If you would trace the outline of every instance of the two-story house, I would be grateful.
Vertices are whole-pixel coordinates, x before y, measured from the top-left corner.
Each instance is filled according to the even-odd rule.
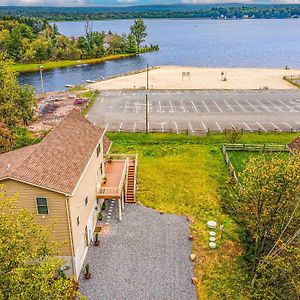
[[[136,189],[136,172],[137,160],[135,156],[125,155],[110,157],[108,162],[105,158],[111,146],[111,142],[105,135],[105,130],[94,125],[84,118],[79,111],[73,110],[68,116],[39,143],[0,155],[0,183],[4,185],[7,192],[12,194],[18,193],[18,207],[27,208],[35,214],[37,222],[45,226],[55,226],[53,239],[61,244],[61,254],[69,267],[69,272],[77,281],[89,245],[93,238],[98,214],[104,198],[112,198],[119,201],[119,219],[121,217],[125,202],[134,202]]]

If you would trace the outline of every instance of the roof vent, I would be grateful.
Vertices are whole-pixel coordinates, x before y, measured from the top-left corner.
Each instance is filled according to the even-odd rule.
[[[11,168],[11,166],[8,162],[6,169],[8,172]]]

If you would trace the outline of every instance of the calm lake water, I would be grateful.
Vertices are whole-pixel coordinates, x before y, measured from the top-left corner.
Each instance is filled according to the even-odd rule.
[[[140,55],[135,57],[93,65],[60,69],[44,72],[44,83],[46,91],[53,91],[65,89],[65,84],[79,84],[88,80],[94,80],[120,74],[139,69],[145,68],[147,63],[152,66],[163,65],[174,65],[208,67],[275,67],[282,68],[287,65],[292,68],[300,68],[300,19],[272,20],[182,20],[154,19],[145,21],[148,27],[147,43],[159,44],[160,51]],[[109,31],[120,33],[127,33],[134,20],[116,20],[112,21],[92,21],[92,30]],[[84,22],[58,22],[58,28],[61,33],[70,36],[84,35]],[[38,73],[20,75],[20,83],[28,83],[36,87],[38,92],[40,91],[40,83]]]

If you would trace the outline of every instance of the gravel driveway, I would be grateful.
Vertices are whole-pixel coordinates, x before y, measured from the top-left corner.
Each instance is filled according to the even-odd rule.
[[[84,263],[90,263],[92,276],[91,280],[85,280],[81,274],[80,281],[80,291],[90,300],[128,300],[165,300],[169,299],[192,300],[197,299],[196,290],[190,281],[193,275],[192,264],[189,259],[191,252],[191,244],[188,238],[189,234],[189,224],[185,217],[165,214],[161,214],[152,209],[147,208],[141,205],[127,204],[123,213],[122,222],[118,221],[116,216],[118,209],[116,204],[108,233],[100,237],[100,247],[91,245]]]

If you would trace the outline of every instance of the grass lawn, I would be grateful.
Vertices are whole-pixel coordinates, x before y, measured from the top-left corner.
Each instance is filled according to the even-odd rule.
[[[194,263],[194,272],[200,281],[197,287],[198,299],[248,299],[247,290],[248,285],[246,268],[242,257],[243,249],[239,241],[239,229],[232,219],[222,209],[221,193],[229,178],[229,173],[220,149],[222,144],[226,142],[224,134],[211,134],[205,137],[199,137],[171,134],[141,134],[109,133],[108,135],[113,141],[112,153],[139,153],[138,178],[138,201],[147,206],[164,212],[184,215],[189,217],[191,221],[190,230],[194,237],[193,250],[197,257]],[[290,142],[300,134],[283,133],[277,134],[244,134],[240,143],[269,143],[284,144]],[[215,220],[220,224],[224,224],[225,232],[224,236],[221,241],[217,229],[217,250],[210,250],[208,246],[209,232],[205,224],[209,220]],[[236,161],[243,161],[243,155]]]
[[[13,69],[17,72],[21,73],[38,71],[38,66],[41,65],[44,67],[44,70],[48,70],[58,68],[62,68],[71,66],[78,65],[78,60],[64,60],[60,61],[48,61],[39,63],[19,64],[15,64],[13,65]],[[116,55],[111,55],[99,58],[91,59],[84,59],[80,60],[81,65],[82,64],[95,64],[110,60],[115,60],[127,57],[133,56],[133,54],[118,54]]]
[[[242,172],[248,162],[251,156],[252,157],[257,157],[265,154],[266,155],[276,155],[280,157],[281,158],[286,158],[286,160],[289,156],[289,152],[268,152],[248,151],[227,151],[227,152],[232,163],[234,167],[237,172],[238,173]]]

